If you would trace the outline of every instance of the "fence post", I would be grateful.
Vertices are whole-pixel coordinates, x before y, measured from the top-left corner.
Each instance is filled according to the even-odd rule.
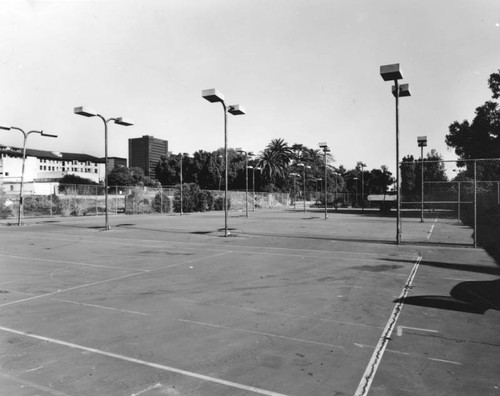
[[[461,192],[460,186],[460,181],[458,181],[458,218],[459,224],[461,221],[461,212],[460,214],[461,206],[460,198]]]
[[[477,225],[477,160],[474,160],[474,248],[477,248],[477,236],[478,232]]]

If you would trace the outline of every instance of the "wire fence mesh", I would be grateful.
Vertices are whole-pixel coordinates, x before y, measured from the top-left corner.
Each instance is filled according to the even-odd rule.
[[[472,159],[457,161],[418,161],[401,164],[401,211],[402,223],[417,220],[421,222],[442,220],[448,220],[460,226],[471,227],[471,238],[470,243],[475,246],[491,247],[496,250],[500,244],[500,159]]]
[[[107,203],[103,185],[88,185],[60,184],[53,194],[47,195],[24,194],[23,199],[23,217],[60,216],[79,216],[104,214],[107,206],[108,213],[141,214],[162,213],[199,212],[211,211],[224,209],[224,191],[212,190],[200,190],[195,184],[184,184],[182,190],[179,185],[163,188],[158,188],[139,186],[109,186],[108,191]],[[228,191],[228,210],[254,210],[264,208],[273,208],[277,209],[285,207],[290,203],[289,194],[285,193],[276,193],[236,191]],[[1,216],[7,218],[16,216],[19,206],[19,195],[4,193]]]

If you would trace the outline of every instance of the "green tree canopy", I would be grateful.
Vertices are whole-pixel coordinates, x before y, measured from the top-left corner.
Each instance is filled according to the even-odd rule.
[[[465,120],[461,122],[455,121],[449,126],[449,132],[446,136],[446,144],[455,149],[455,153],[463,160],[477,159],[500,158],[500,110],[497,102],[487,101],[483,104],[475,109],[475,116],[472,122]],[[477,177],[486,180],[497,180],[500,176],[500,165],[498,162],[494,163],[490,163],[478,162]],[[500,97],[500,70],[491,74],[488,83],[490,89],[492,93],[492,98],[497,99]],[[459,165],[466,165],[468,174],[472,175],[473,162],[462,161]]]
[[[158,186],[154,180],[149,177],[144,175],[144,171],[138,167],[121,167],[113,169],[109,174],[108,177],[108,186],[133,186],[142,185],[152,187]]]

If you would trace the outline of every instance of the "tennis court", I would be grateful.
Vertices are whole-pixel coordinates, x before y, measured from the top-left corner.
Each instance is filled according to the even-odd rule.
[[[446,244],[450,238],[470,240],[470,229],[438,219],[406,222],[404,243],[396,247],[394,218],[333,212],[326,221],[321,211],[295,211],[264,211],[231,213],[229,220],[230,237],[223,237],[223,214],[110,216],[111,231],[102,231],[103,217],[32,219],[23,227],[0,225],[0,393],[7,395],[424,395],[500,395],[500,310],[498,264],[482,250]]]

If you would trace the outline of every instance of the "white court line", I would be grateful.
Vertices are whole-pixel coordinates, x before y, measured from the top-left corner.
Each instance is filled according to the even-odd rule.
[[[18,256],[14,255],[0,254],[1,257],[5,257],[25,260],[40,261],[50,262],[57,263],[75,265],[94,267],[101,268],[114,269],[132,271],[141,271],[133,268],[129,268],[113,266],[106,265],[94,264],[80,262],[66,261],[34,257]],[[147,270],[142,270],[143,272],[147,272]]]
[[[200,246],[213,246],[213,243],[205,242],[192,242],[174,241],[162,240],[140,239],[123,239],[115,241],[96,239],[93,237],[77,235],[80,239],[77,242],[110,244],[131,246],[132,243],[136,243],[143,247],[150,247],[162,249],[166,249],[165,244],[193,245],[194,247],[185,246],[186,249],[196,249]],[[247,249],[243,252],[256,253],[253,249],[282,250],[299,252],[296,256],[305,256],[301,252],[308,252],[330,254],[339,254],[360,255],[380,257],[384,255],[370,252],[344,251],[338,251],[315,249],[303,249],[287,247],[257,246],[238,245],[232,243],[229,245],[216,245],[220,249],[212,248],[205,248],[205,250],[218,252],[225,251],[224,247],[231,248],[231,249],[238,248]],[[54,238],[50,238],[46,236],[35,235],[33,236],[40,239],[44,239],[60,241],[74,241],[74,239]],[[414,258],[416,255],[404,255],[400,257]],[[67,238],[68,234],[61,234],[53,233],[50,235],[60,235]],[[157,242],[160,246],[152,244],[150,242]]]
[[[49,394],[55,396],[72,396],[65,393],[56,390],[49,387],[37,384],[33,382],[0,372],[0,377],[10,381],[12,381],[22,385],[19,387],[24,389],[31,388],[40,391],[44,392],[44,394]]]
[[[278,338],[305,343],[317,345],[330,347],[339,348],[343,349],[345,347],[337,345],[307,340],[291,337],[284,336],[276,334],[263,332],[249,330],[230,327],[219,325],[182,319],[178,319],[178,321],[193,324],[215,328],[241,332],[252,334]]]
[[[433,358],[427,358],[430,360],[440,362],[452,364],[458,365],[462,365],[462,363],[451,361],[441,359]]]
[[[384,329],[382,334],[365,371],[354,396],[366,396],[368,393],[373,380],[391,335],[404,304],[404,301],[412,284],[422,257],[420,255],[415,263],[399,298],[400,300],[395,306]]]
[[[58,290],[56,291],[35,296],[2,304],[0,304],[0,308],[11,305],[42,298],[53,295],[79,289],[96,285],[130,277],[144,274],[143,270],[142,272],[138,272],[117,277],[107,279],[86,284],[82,285],[75,286],[70,288]]]
[[[202,301],[193,300],[181,298],[173,298],[173,300],[181,301],[201,305],[208,305],[227,308],[231,308],[239,310],[257,313],[263,313],[271,315],[278,315],[317,321],[320,322],[333,323],[337,324],[363,327],[376,328],[382,328],[381,326],[377,326],[365,324],[332,320],[331,319],[317,318],[305,315],[293,314],[285,312],[280,312],[263,310],[243,307],[226,304],[213,303]]]
[[[150,314],[136,311],[127,310],[115,308],[92,304],[84,303],[76,301],[69,300],[56,298],[51,299],[57,301],[61,302],[84,306],[109,310],[126,313],[128,313],[146,316],[151,316]]]
[[[112,358],[153,368],[178,374],[214,383],[268,396],[286,396],[286,395],[258,388],[237,383],[184,370],[151,362],[146,361],[130,357],[123,355],[105,351],[55,339],[9,328],[0,326],[0,330],[11,333],[67,347],[85,351]]]
[[[434,225],[433,223],[430,229],[430,231],[429,231],[427,236],[426,239],[429,240],[431,236],[436,223],[437,223],[437,219],[438,221],[437,217],[434,221]]]
[[[145,274],[155,270],[153,269],[149,270],[142,270],[139,272],[94,282],[82,285],[75,286],[70,288],[63,289],[56,291],[19,300],[8,302],[9,303],[0,304],[0,308],[11,305],[41,298],[78,289],[92,286],[117,280],[128,278],[134,276]],[[201,257],[195,259],[189,260],[182,262],[156,268],[156,270],[167,268],[169,268],[180,265],[187,264],[202,260],[232,253],[232,251],[226,251],[216,255]]]

